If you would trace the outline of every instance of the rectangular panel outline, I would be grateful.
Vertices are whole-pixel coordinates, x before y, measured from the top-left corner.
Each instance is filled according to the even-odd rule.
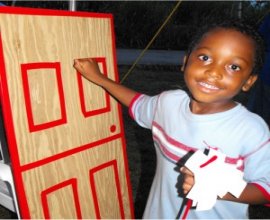
[[[108,92],[104,90],[105,95],[106,105],[104,108],[97,109],[88,111],[86,108],[84,95],[82,79],[84,77],[79,73],[77,71],[77,78],[79,93],[79,98],[81,106],[81,110],[84,116],[84,117],[88,117],[103,113],[110,112],[111,109],[110,104],[110,96]],[[104,57],[96,57],[91,59],[94,59],[97,63],[101,63],[103,71],[103,73],[107,78],[108,76],[106,62],[106,58]]]
[[[31,132],[39,131],[60,125],[66,124],[67,122],[64,93],[63,89],[63,85],[61,75],[61,69],[60,62],[55,62],[51,63],[47,62],[42,62],[38,63],[29,63],[21,64],[21,68],[22,80],[25,104],[28,122],[29,130]],[[28,77],[28,70],[32,70],[35,69],[55,69],[56,76],[58,88],[59,101],[61,110],[61,115],[60,119],[55,120],[48,122],[47,122],[40,124],[34,124],[33,113],[31,105],[30,91]]]
[[[29,207],[27,201],[22,174],[28,170],[62,158],[84,150],[88,149],[88,146],[78,146],[78,149],[68,151],[36,162],[32,164],[22,166],[20,162],[18,147],[15,131],[10,98],[6,75],[5,58],[3,51],[3,43],[1,31],[0,32],[0,100],[1,102],[4,120],[4,124],[6,132],[9,151],[12,156],[11,161],[13,165],[13,175],[18,197],[18,201],[22,218],[29,219],[31,218]],[[35,15],[42,16],[60,16],[75,17],[98,18],[106,18],[110,20],[111,34],[112,32],[113,65],[116,81],[119,81],[117,70],[115,38],[113,15],[108,13],[105,14],[93,12],[75,12],[60,10],[42,9],[22,7],[10,7],[0,7],[0,14],[14,14],[31,16]],[[126,142],[124,138],[124,128],[122,118],[122,109],[120,104],[117,104],[121,130],[119,134],[109,138],[113,140],[119,137],[122,141],[123,145],[122,145],[124,165],[128,190],[130,214],[133,219],[134,217],[134,212],[132,192],[129,175],[126,147]],[[91,143],[89,147],[94,147]]]
[[[45,219],[50,219],[50,215],[49,208],[47,200],[47,196],[52,193],[58,190],[71,185],[73,193],[75,206],[77,217],[78,219],[82,219],[82,216],[80,206],[78,191],[78,187],[77,180],[74,178],[67,180],[52,186],[41,192],[41,201],[43,209],[43,211]]]
[[[116,187],[118,198],[118,203],[119,203],[121,219],[123,219],[125,218],[123,202],[121,195],[121,190],[119,178],[119,175],[117,167],[117,160],[115,159],[102,164],[98,166],[91,169],[90,168],[89,175],[90,187],[93,197],[94,204],[96,217],[97,219],[101,219],[100,211],[98,201],[96,190],[96,186],[94,178],[94,174],[102,170],[112,166],[114,171],[114,175]]]

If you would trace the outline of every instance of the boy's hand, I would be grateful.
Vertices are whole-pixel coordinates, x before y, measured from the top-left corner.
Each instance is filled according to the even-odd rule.
[[[87,58],[83,58],[85,59],[75,59],[74,62],[74,68],[80,73],[88,80],[103,88],[105,90],[117,100],[124,105],[128,107],[129,106],[131,102],[138,93],[135,91],[124,86],[113,80],[101,73],[97,62],[93,59]]]
[[[85,59],[76,59],[75,58],[73,67],[87,79],[90,81],[99,85],[101,80],[104,79],[104,75],[101,73],[98,65],[97,62],[92,59],[88,58],[83,58]]]
[[[186,167],[181,167],[180,172],[182,173],[183,177],[183,184],[182,186],[184,194],[187,194],[191,189],[195,183],[194,176],[194,174]]]

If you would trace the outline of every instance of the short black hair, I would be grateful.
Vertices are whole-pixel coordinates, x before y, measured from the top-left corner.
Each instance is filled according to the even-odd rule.
[[[252,26],[239,19],[227,19],[227,20],[212,22],[213,23],[208,23],[200,28],[196,34],[194,36],[187,50],[187,58],[189,57],[192,52],[206,34],[214,30],[219,28],[236,30],[237,31],[243,34],[248,37],[254,42],[255,48],[254,61],[254,65],[251,74],[259,74],[264,62],[265,50],[265,46],[263,38],[261,36],[257,30]]]

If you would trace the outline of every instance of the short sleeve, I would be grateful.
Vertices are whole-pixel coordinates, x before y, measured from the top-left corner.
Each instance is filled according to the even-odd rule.
[[[267,138],[261,145],[257,147],[257,149],[250,153],[251,154],[246,155],[244,161],[245,161],[244,176],[247,181],[254,184],[261,190],[265,197],[269,202],[270,204],[270,141],[268,136]]]
[[[154,117],[156,109],[156,105],[158,98],[158,96],[149,96],[142,94],[137,94],[139,95],[135,96],[131,103],[129,107],[129,113],[132,118],[142,127],[150,129],[152,126],[152,124]]]

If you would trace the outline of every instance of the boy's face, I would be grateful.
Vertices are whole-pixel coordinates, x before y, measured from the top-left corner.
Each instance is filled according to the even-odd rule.
[[[220,106],[226,108],[226,105],[232,105],[232,98],[240,92],[240,90],[248,91],[257,79],[257,75],[250,75],[253,68],[254,60],[254,52],[255,50],[253,41],[249,38],[239,32],[232,29],[224,29],[218,28],[206,34],[194,49],[190,55],[184,68],[184,76],[186,84],[193,97],[193,99],[199,103],[212,104],[216,104]]]

